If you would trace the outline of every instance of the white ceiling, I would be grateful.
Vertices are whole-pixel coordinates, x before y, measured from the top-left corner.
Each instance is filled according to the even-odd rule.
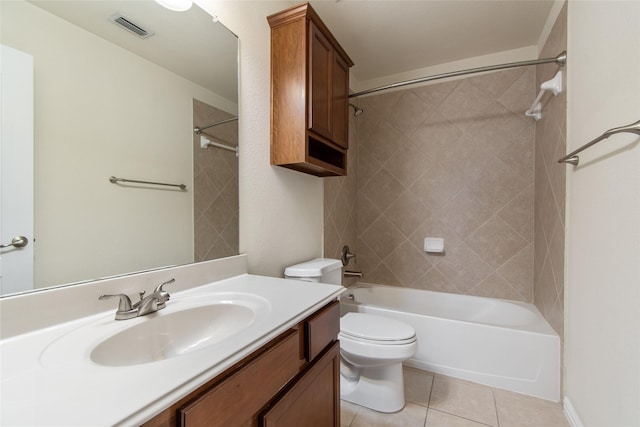
[[[130,51],[220,95],[233,103],[237,103],[238,49],[237,37],[221,24],[213,22],[210,15],[195,5],[186,12],[174,12],[164,8],[152,0],[30,0],[33,4],[94,34]],[[153,36],[141,39],[109,21],[109,17],[118,11],[137,24],[154,32]]]
[[[411,71],[460,60],[537,45],[554,0],[339,0],[311,0],[312,5],[355,63],[351,71],[353,78],[360,82]],[[189,12],[174,13],[164,9],[151,0],[106,0],[76,1],[30,0],[35,4],[198,83],[236,102],[237,69],[228,65],[237,61],[237,42],[234,36],[220,25],[214,26],[209,15],[195,5]],[[137,39],[108,21],[108,16],[117,10],[155,31],[156,35],[144,40]],[[206,44],[216,40],[223,40],[222,48]],[[173,52],[169,57],[160,51],[169,47]],[[220,76],[230,70],[232,75]]]
[[[352,76],[361,81],[377,78],[469,58],[537,45],[554,0],[508,0],[496,1],[474,0],[416,0],[412,1],[400,0],[317,0],[310,3],[349,55],[356,65],[352,69]]]

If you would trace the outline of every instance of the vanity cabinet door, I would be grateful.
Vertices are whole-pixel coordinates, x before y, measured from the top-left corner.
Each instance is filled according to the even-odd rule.
[[[293,426],[316,427],[335,427],[340,425],[339,371],[340,367],[339,352],[339,342],[336,341],[307,369],[300,379],[295,382],[261,417],[261,426],[268,427],[289,427]]]

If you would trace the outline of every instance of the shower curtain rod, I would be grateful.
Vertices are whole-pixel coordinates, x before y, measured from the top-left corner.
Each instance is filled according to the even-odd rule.
[[[510,63],[481,67],[458,71],[445,73],[404,81],[383,86],[358,92],[349,95],[349,98],[352,98],[384,90],[420,83],[452,77],[460,76],[470,74],[513,68],[551,63],[555,63],[561,67],[566,64],[567,56],[566,50],[555,57]]]
[[[195,126],[194,131],[196,134],[200,134],[203,130],[216,126],[230,122],[239,120],[238,119],[238,117],[233,117],[231,118],[219,121],[201,128],[200,127],[196,127]]]

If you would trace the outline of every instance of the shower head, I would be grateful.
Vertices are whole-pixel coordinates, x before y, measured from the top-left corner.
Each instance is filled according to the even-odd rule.
[[[356,117],[360,115],[364,112],[364,110],[355,105],[351,103],[348,105],[351,107],[353,107],[354,111],[354,116],[356,116]]]

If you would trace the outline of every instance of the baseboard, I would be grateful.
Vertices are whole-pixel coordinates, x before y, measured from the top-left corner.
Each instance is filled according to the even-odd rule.
[[[568,397],[564,396],[563,405],[565,415],[569,423],[573,427],[584,427],[584,426],[577,414]]]

